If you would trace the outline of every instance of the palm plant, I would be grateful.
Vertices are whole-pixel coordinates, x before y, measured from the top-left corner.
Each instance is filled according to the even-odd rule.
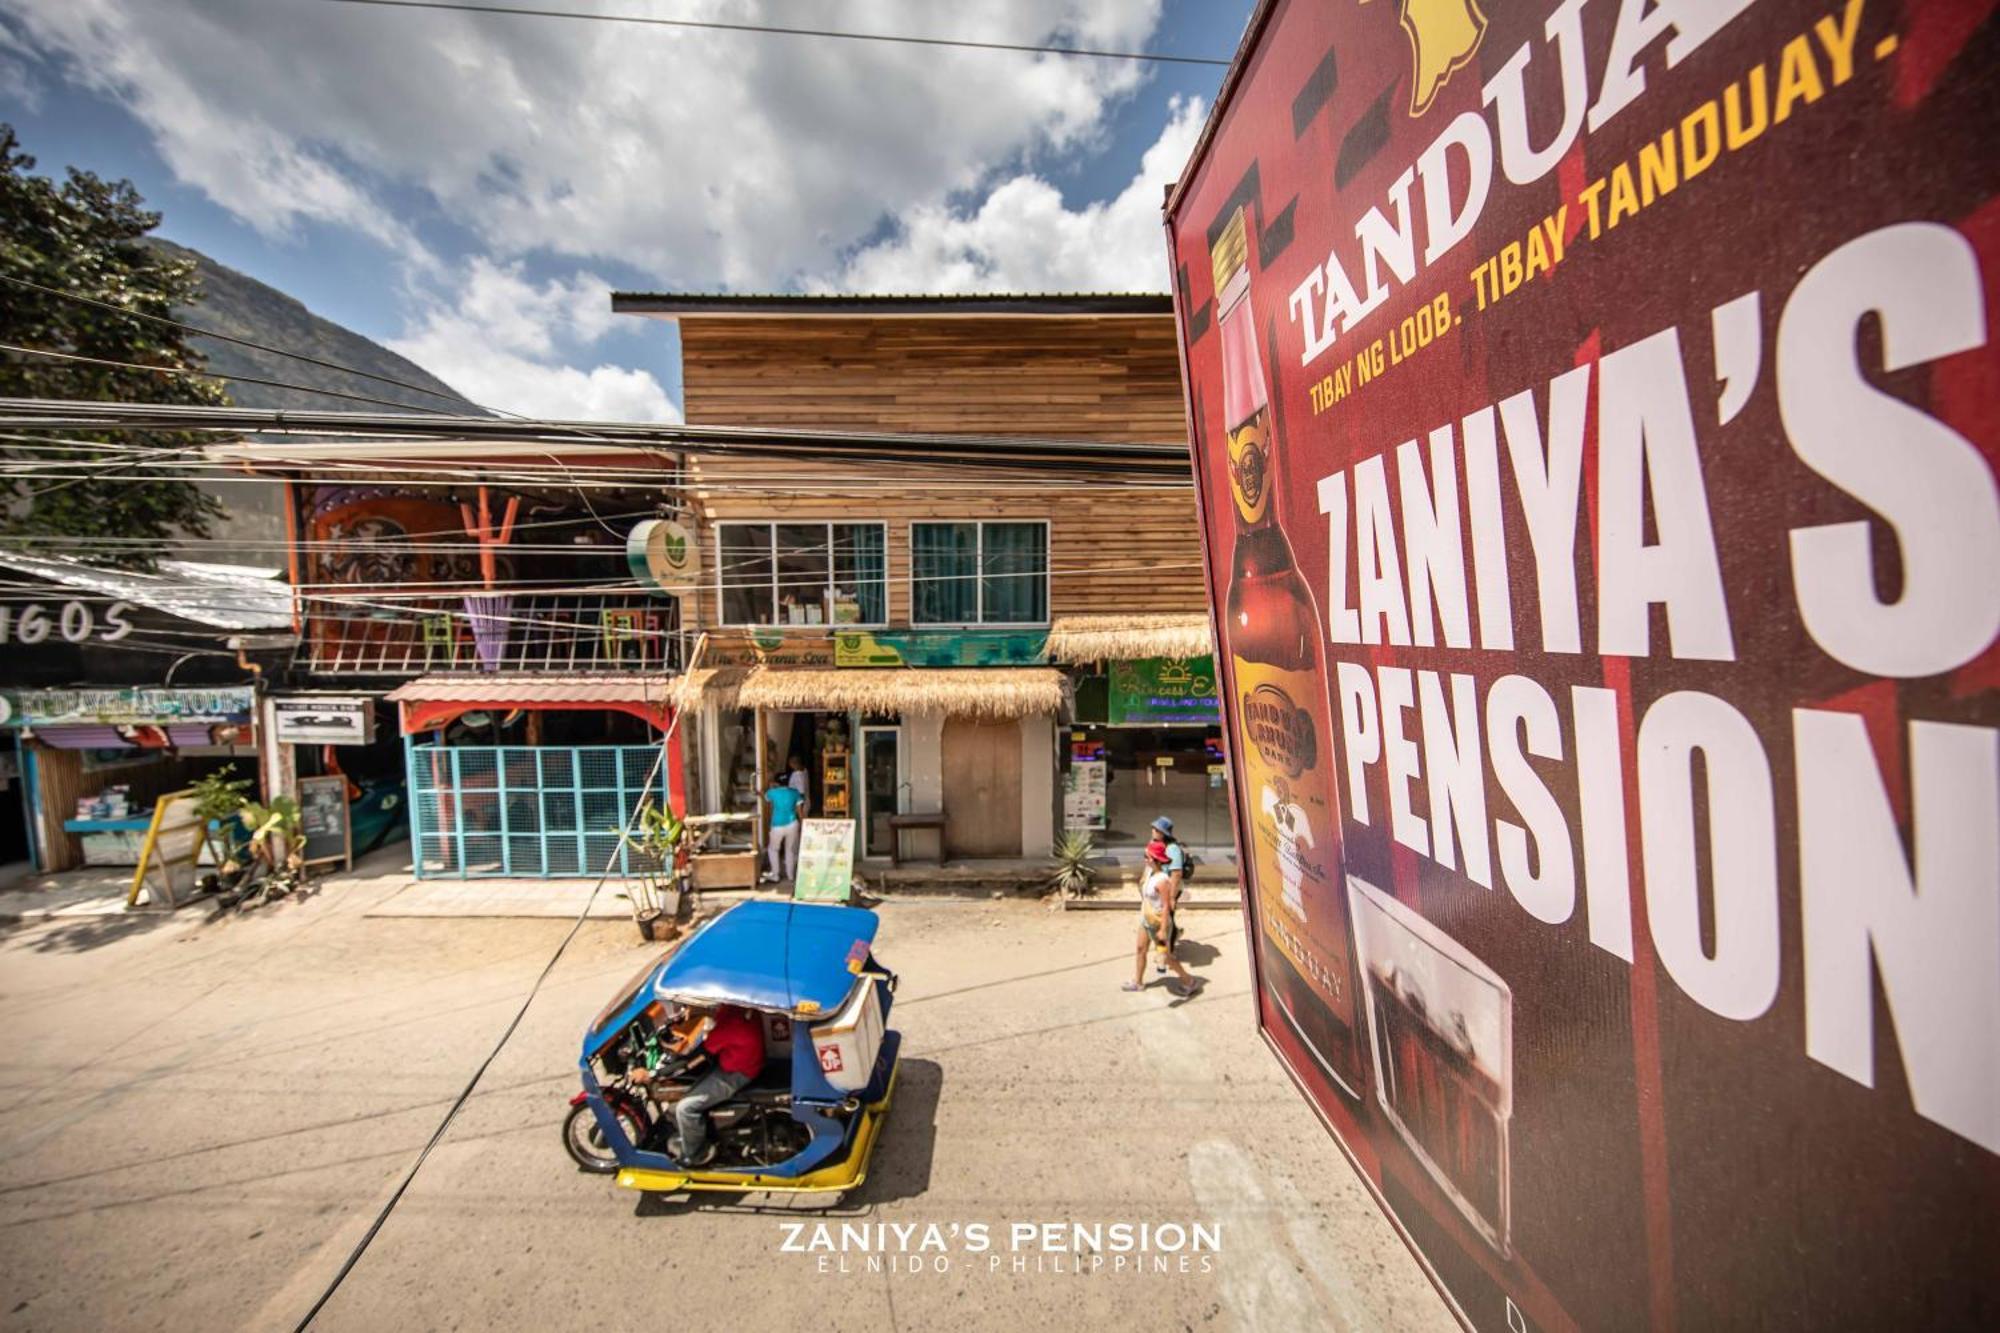
[[[1089,863],[1095,854],[1094,842],[1090,833],[1083,830],[1068,830],[1059,836],[1054,847],[1054,863],[1048,881],[1062,901],[1086,895],[1094,890],[1094,873]]]

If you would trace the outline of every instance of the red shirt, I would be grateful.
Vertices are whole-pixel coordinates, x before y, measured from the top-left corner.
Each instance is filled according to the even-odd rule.
[[[762,1070],[765,1061],[762,1025],[753,1015],[736,1006],[722,1006],[717,1011],[713,1027],[703,1042],[704,1047],[722,1070],[754,1079]]]

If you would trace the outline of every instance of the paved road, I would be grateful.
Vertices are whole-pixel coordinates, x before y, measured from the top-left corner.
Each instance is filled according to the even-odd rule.
[[[1212,984],[1200,999],[1176,1005],[1163,990],[1121,994],[1131,924],[1122,913],[1053,914],[1037,903],[898,904],[886,910],[879,951],[905,977],[893,1019],[907,1036],[898,1098],[866,1190],[831,1213],[645,1199],[573,1170],[557,1142],[581,1026],[647,957],[627,923],[588,924],[447,1138],[317,1325],[328,1330],[546,1328],[1451,1328],[1445,1309],[1250,1028],[1239,923],[1221,912],[1196,920],[1191,953]],[[212,924],[201,916],[95,918],[14,926],[0,944],[0,1322],[10,1329],[291,1328],[321,1289],[493,1040],[567,927],[558,921],[369,919],[369,889],[333,887],[312,900]],[[784,1251],[787,1221],[974,1224],[1058,1221],[1220,1224],[1223,1248],[1205,1273],[1013,1272],[963,1252],[948,1272],[867,1272],[864,1254],[830,1258]]]

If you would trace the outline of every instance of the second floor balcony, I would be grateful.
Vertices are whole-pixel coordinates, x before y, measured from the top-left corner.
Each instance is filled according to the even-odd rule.
[[[389,600],[365,595],[321,604],[307,620],[300,646],[302,668],[314,675],[397,677],[444,671],[679,671],[685,659],[677,610],[673,602],[639,594],[499,593]]]

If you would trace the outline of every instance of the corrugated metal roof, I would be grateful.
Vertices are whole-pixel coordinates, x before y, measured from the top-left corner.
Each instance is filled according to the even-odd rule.
[[[1164,293],[1127,293],[1101,292],[917,294],[669,293],[613,292],[613,312],[673,317],[884,316],[926,317],[951,316],[1080,317],[1171,317],[1171,297]]]
[[[88,591],[144,606],[193,622],[227,630],[292,629],[293,594],[277,570],[177,560],[159,560],[155,574],[95,566],[67,556],[43,557],[0,552],[0,569],[40,578],[64,587]]]
[[[390,701],[456,702],[496,704],[521,703],[635,703],[656,706],[674,701],[676,678],[669,674],[580,674],[464,673],[427,676],[408,682],[385,696]]]

